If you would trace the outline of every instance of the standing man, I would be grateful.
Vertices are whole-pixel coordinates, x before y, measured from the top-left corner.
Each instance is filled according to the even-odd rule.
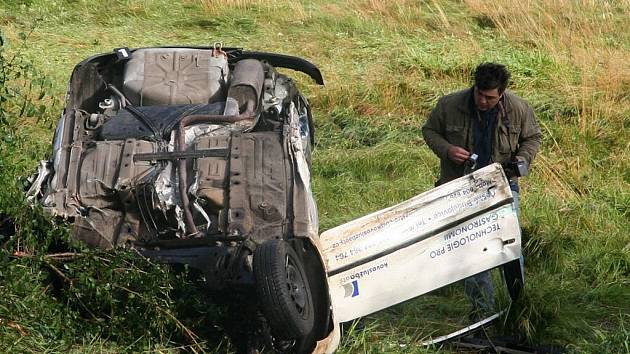
[[[519,194],[518,177],[525,174],[526,169],[532,162],[541,144],[541,132],[532,109],[526,101],[507,90],[510,74],[504,65],[493,63],[481,63],[474,72],[474,83],[472,87],[441,97],[422,129],[423,136],[427,144],[440,159],[440,176],[435,185],[443,184],[464,175],[465,163],[473,153],[478,155],[476,167],[480,168],[495,162],[503,164],[509,180],[514,199],[515,208],[519,213]],[[484,272],[465,280],[465,292],[473,304],[475,319],[494,312],[494,291],[489,272]],[[524,166],[525,170],[516,168],[509,162],[518,162]]]

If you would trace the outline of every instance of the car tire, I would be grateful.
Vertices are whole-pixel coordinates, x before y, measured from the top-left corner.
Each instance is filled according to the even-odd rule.
[[[295,251],[284,240],[269,240],[258,247],[254,254],[254,262],[253,266],[256,283],[257,293],[262,311],[269,323],[273,336],[282,339],[300,339],[310,334],[314,325],[314,310],[312,296],[305,271]]]

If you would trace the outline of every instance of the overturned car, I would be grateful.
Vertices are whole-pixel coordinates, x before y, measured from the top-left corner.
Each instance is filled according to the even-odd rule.
[[[310,165],[314,130],[310,106],[291,78],[275,70],[280,67],[301,71],[323,85],[319,69],[308,61],[296,57],[231,48],[209,47],[120,48],[111,53],[88,58],[75,67],[69,83],[66,105],[55,134],[51,159],[42,163],[27,196],[72,226],[74,237],[98,248],[130,247],[161,263],[188,265],[203,272],[209,290],[228,295],[237,316],[243,318],[239,336],[231,335],[240,351],[264,347],[284,352],[333,352],[339,341],[339,323],[369,314],[497,266],[509,267],[511,274],[519,274],[520,233],[509,187],[501,167],[493,165],[397,205],[348,223],[319,235],[317,211],[310,184]]]

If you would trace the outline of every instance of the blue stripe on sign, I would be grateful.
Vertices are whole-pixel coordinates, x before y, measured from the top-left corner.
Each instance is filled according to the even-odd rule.
[[[353,289],[352,297],[355,297],[359,295],[358,280],[354,280],[352,283]]]

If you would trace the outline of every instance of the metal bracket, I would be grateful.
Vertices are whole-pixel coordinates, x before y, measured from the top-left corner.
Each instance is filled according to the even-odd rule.
[[[223,148],[217,149],[208,149],[189,151],[175,151],[169,152],[147,153],[134,154],[134,161],[147,161],[170,160],[174,160],[190,158],[218,157],[227,157],[228,150]]]

